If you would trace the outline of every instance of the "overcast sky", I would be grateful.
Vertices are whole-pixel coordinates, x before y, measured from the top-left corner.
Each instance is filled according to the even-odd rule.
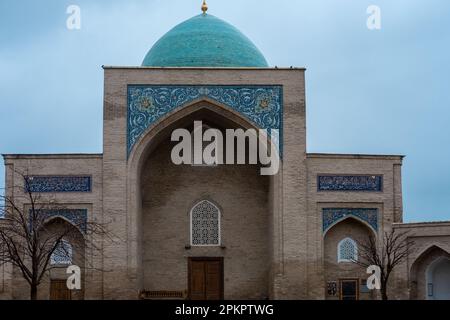
[[[404,221],[450,220],[450,0],[313,0],[209,0],[210,13],[230,22],[252,39],[265,55],[271,66],[295,66],[307,68],[307,132],[308,152],[390,154],[406,154],[403,169]],[[0,153],[102,153],[102,129],[103,65],[140,65],[146,53],[157,40],[173,26],[200,13],[201,0],[0,0]],[[81,30],[66,29],[66,9],[71,3],[81,7]],[[368,5],[378,5],[381,10],[381,30],[369,30],[366,25]],[[0,165],[0,189],[4,184],[4,167]]]

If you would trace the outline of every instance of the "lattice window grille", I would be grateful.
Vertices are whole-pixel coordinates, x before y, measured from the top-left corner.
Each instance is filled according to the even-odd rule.
[[[192,208],[191,213],[191,246],[220,246],[220,211],[215,205],[210,202],[205,200],[199,203]]]
[[[71,265],[72,263],[73,251],[72,246],[68,241],[64,240],[62,240],[52,254],[50,260],[51,265]]]
[[[338,245],[338,262],[350,262],[357,261],[357,245],[353,239],[349,238],[344,238]]]

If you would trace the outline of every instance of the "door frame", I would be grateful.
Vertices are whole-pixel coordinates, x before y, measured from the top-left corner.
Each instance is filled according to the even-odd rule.
[[[220,269],[221,267],[220,276],[220,300],[224,300],[224,258],[222,257],[189,257],[188,260],[188,298],[190,301],[191,297],[191,275],[192,277],[191,269],[191,265],[193,261],[216,261],[220,262]]]
[[[360,283],[360,279],[358,278],[343,278],[339,279],[339,298],[341,301],[343,296],[342,291],[342,282],[349,281],[357,282],[356,283],[356,298],[357,302],[359,299]]]
[[[56,290],[55,289],[53,285],[56,284],[62,285],[62,287],[66,289],[63,290],[66,291],[68,296],[67,299],[63,299],[66,300],[72,300],[72,291],[68,289],[66,285],[67,281],[67,279],[50,279],[49,290],[49,300],[56,301],[60,300],[61,301],[62,301],[60,296],[58,296],[55,300],[52,294],[52,289]],[[56,288],[58,289],[57,293],[59,294],[61,293],[61,289],[60,287]]]

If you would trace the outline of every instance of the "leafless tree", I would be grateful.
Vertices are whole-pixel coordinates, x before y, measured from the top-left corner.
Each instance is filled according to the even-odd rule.
[[[0,265],[9,264],[17,268],[30,287],[30,300],[37,300],[37,290],[45,276],[54,266],[51,262],[54,253],[66,260],[71,260],[72,252],[68,250],[64,244],[67,239],[74,239],[82,235],[82,242],[70,241],[73,250],[78,252],[82,256],[85,263],[89,263],[85,256],[88,249],[92,252],[100,252],[97,243],[92,239],[99,239],[99,237],[108,237],[108,233],[102,224],[82,219],[75,219],[69,223],[56,219],[51,221],[58,224],[56,228],[49,229],[49,211],[65,209],[49,198],[44,198],[42,194],[33,192],[31,186],[31,178],[26,175],[16,172],[23,178],[24,186],[14,187],[22,189],[12,194],[0,195],[0,243]]]
[[[413,249],[414,242],[408,238],[408,232],[399,232],[396,228],[392,228],[391,231],[383,233],[383,239],[378,242],[376,238],[372,235],[368,235],[366,241],[358,241],[358,260],[352,261],[355,263],[366,268],[373,265],[379,267],[381,272],[380,279],[380,291],[382,300],[388,300],[387,289],[388,284],[392,271],[399,265],[406,260]]]

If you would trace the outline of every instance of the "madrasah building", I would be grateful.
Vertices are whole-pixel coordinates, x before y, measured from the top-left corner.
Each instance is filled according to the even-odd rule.
[[[358,243],[370,234],[379,239],[393,228],[408,232],[408,237],[414,241],[414,249],[403,263],[395,269],[387,292],[391,299],[450,299],[450,222],[403,223],[402,188],[402,155],[378,155],[306,153],[305,68],[270,67],[263,55],[247,37],[233,26],[208,13],[205,3],[202,13],[176,26],[155,43],[145,57],[141,66],[131,67],[104,66],[103,154],[3,154],[6,170],[6,194],[19,198],[25,189],[11,187],[25,184],[18,172],[26,172],[32,180],[32,191],[52,198],[66,209],[52,212],[52,217],[70,223],[73,218],[106,222],[117,241],[109,242],[101,238],[91,239],[101,247],[101,256],[82,255],[86,259],[65,262],[78,264],[83,269],[82,288],[80,292],[68,292],[64,285],[67,275],[63,272],[50,273],[38,290],[38,299],[157,299],[164,298],[187,299],[378,299],[380,294],[366,287],[366,269],[350,261],[358,258]],[[224,130],[230,128],[279,130],[278,148],[281,167],[276,175],[260,175],[260,165],[175,165],[171,159],[171,134],[177,127],[192,130],[193,121],[202,121],[203,126]],[[7,265],[0,268],[0,299],[29,299],[29,287],[16,268]],[[79,242],[88,236],[80,230]],[[55,268],[65,267],[56,263]]]

